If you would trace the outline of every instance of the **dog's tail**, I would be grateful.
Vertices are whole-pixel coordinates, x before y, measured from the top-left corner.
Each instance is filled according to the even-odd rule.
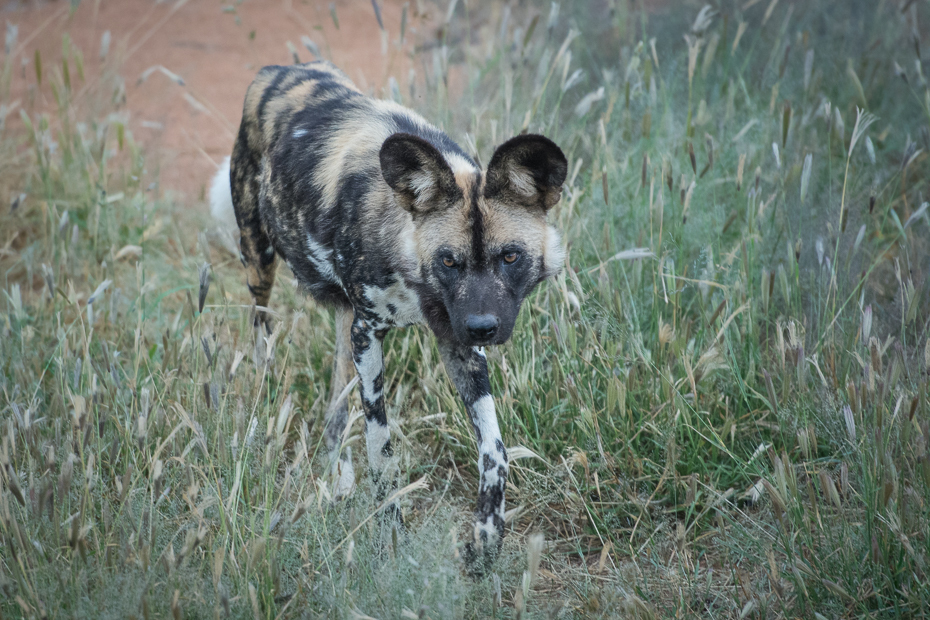
[[[226,157],[220,166],[218,171],[212,180],[209,195],[211,214],[221,229],[234,233],[238,230],[231,194],[230,167],[230,158]]]

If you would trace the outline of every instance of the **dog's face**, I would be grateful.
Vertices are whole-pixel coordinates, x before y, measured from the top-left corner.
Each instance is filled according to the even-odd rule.
[[[382,174],[400,206],[412,214],[414,228],[411,242],[419,263],[423,282],[420,291],[422,307],[432,330],[441,338],[450,338],[464,345],[475,346],[503,343],[510,337],[523,299],[544,279],[560,271],[564,256],[558,232],[546,222],[546,213],[558,202],[568,166],[563,152],[547,138],[535,135],[520,135],[499,146],[483,174],[463,157],[442,154],[428,142],[408,134],[396,134],[385,140],[380,153]]]

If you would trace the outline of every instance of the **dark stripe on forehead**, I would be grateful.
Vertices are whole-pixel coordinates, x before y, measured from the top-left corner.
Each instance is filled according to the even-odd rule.
[[[480,265],[483,261],[484,255],[484,226],[483,215],[479,207],[480,190],[481,180],[481,173],[477,172],[471,180],[471,186],[467,194],[470,202],[469,206],[472,226],[472,251],[475,262]]]

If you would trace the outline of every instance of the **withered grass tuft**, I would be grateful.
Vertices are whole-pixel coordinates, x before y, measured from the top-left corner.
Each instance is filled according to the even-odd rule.
[[[404,38],[417,40],[410,75],[396,75],[382,94],[422,110],[486,162],[495,144],[522,130],[547,134],[562,145],[572,165],[555,217],[570,246],[569,269],[529,299],[512,342],[489,353],[501,424],[513,458],[507,544],[494,572],[479,582],[463,574],[459,558],[477,478],[475,441],[428,332],[418,328],[388,337],[386,385],[404,475],[398,490],[407,528],[383,520],[364,475],[352,499],[336,504],[319,453],[333,348],[333,317],[294,291],[283,271],[272,304],[277,320],[272,334],[255,333],[239,263],[192,201],[161,195],[127,126],[118,55],[103,36],[98,77],[85,79],[83,54],[66,38],[61,59],[39,58],[8,25],[0,98],[0,611],[3,617],[483,618],[488,617],[916,617],[930,609],[930,433],[928,328],[930,91],[921,65],[929,9],[918,2],[726,2],[644,12],[638,2],[510,4],[451,1],[404,9],[402,24],[382,23],[385,53],[399,56]],[[12,100],[9,75],[24,70],[34,73],[28,99]],[[358,414],[346,442],[362,458]],[[324,17],[340,27],[336,5]]]

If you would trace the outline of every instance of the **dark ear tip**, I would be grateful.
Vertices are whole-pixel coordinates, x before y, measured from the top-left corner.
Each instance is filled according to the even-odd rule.
[[[561,164],[567,167],[567,160],[561,148],[553,141],[547,137],[539,134],[519,134],[506,141],[495,149],[495,155],[505,153],[514,149],[531,149],[544,151],[549,158],[553,159],[552,163],[556,165]]]
[[[557,186],[561,186],[567,178],[568,170],[568,161],[561,149],[557,146],[553,144],[553,145],[556,150],[554,154],[554,162],[552,174],[553,178],[553,185]]]
[[[567,176],[568,163],[563,151],[556,143],[547,137],[539,134],[527,134],[515,137],[512,141],[519,139],[520,143],[534,146],[545,151],[545,155],[549,160],[552,167],[550,173],[550,181],[553,186],[561,186],[564,182]]]
[[[380,149],[380,155],[383,159],[384,155],[389,155],[405,141],[412,137],[414,137],[403,133],[395,133],[384,140]]]
[[[561,152],[561,150],[554,141],[544,135],[538,134],[521,133],[504,142],[501,147],[505,146],[525,144],[531,144],[535,143],[541,146],[549,147]]]
[[[417,151],[424,149],[420,144],[426,142],[416,136],[398,131],[385,139],[379,151],[379,160],[382,170],[382,174],[386,182],[393,187],[398,181],[404,170],[417,165]]]

